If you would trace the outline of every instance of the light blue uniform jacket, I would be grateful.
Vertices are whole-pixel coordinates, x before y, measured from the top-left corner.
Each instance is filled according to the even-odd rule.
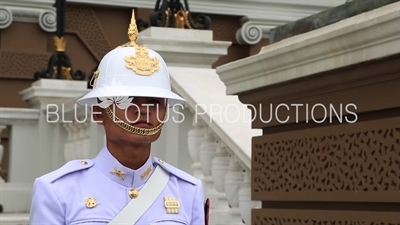
[[[131,199],[129,191],[133,188],[140,190],[152,174],[155,167],[160,166],[171,173],[169,182],[157,199],[135,224],[140,225],[158,224],[179,225],[205,225],[204,206],[204,194],[202,184],[200,180],[154,157],[150,157],[144,165],[136,171],[123,166],[110,154],[105,146],[93,160],[74,160],[67,163],[61,168],[36,179],[33,186],[33,193],[30,217],[30,225],[105,225],[113,219],[128,203]],[[164,204],[164,197],[175,197],[180,203],[179,214],[168,214]],[[94,208],[87,207],[85,203],[87,198],[95,199]],[[123,179],[112,171],[116,169],[124,172]]]

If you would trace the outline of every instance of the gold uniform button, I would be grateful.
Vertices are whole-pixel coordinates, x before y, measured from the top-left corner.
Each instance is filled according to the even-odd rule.
[[[87,165],[88,163],[85,161],[81,161],[82,166],[83,165]]]
[[[133,200],[133,198],[137,198],[139,194],[138,190],[133,188],[134,189],[130,189],[129,191],[129,195]]]
[[[94,208],[97,204],[97,202],[95,198],[90,197],[85,200],[85,204],[87,208]]]
[[[164,161],[160,159],[158,160],[161,164],[164,163]]]

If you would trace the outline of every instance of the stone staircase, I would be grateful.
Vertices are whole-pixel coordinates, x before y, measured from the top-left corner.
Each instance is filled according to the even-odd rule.
[[[27,213],[0,213],[0,224],[3,225],[29,225],[29,214]]]

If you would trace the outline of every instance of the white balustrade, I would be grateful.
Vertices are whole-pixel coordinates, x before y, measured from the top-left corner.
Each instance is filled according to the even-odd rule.
[[[202,180],[204,179],[200,161],[200,155],[199,148],[201,144],[203,141],[205,133],[205,126],[202,122],[196,123],[195,119],[194,118],[193,123],[194,128],[189,131],[188,134],[188,149],[190,156],[192,159],[194,163],[192,164],[192,168],[194,172],[194,176]]]
[[[251,210],[255,208],[261,208],[261,202],[251,200],[251,169],[246,166],[225,143],[203,120],[198,121],[193,121],[193,128],[188,133],[188,137],[189,153],[194,163],[192,167],[195,172],[195,176],[202,179],[204,187],[205,196],[211,200],[210,217],[210,225],[224,225],[228,224],[235,225],[251,224]]]
[[[229,206],[230,206],[231,223],[230,224],[234,225],[239,224],[243,224],[239,207],[239,191],[244,178],[243,170],[239,162],[237,157],[233,154],[231,152],[230,157],[230,159],[229,170],[225,177],[225,182],[224,184]]]
[[[212,160],[216,155],[216,151],[218,144],[216,140],[213,135],[212,131],[210,129],[206,129],[204,136],[203,142],[200,144],[199,149],[200,160],[202,171],[204,176],[203,183],[205,195],[209,198],[211,202],[218,203],[218,193],[215,189],[212,176],[211,168],[211,164]],[[210,222],[213,223],[213,219],[219,217],[216,215],[214,210],[210,211]],[[213,204],[209,207],[212,209],[217,209],[218,204]]]
[[[242,217],[245,224],[251,224],[251,209],[261,208],[261,202],[259,201],[252,201],[251,198],[251,170],[249,169],[245,169],[244,178],[244,180],[241,185],[238,196],[239,196],[239,207],[241,214]],[[247,168],[242,164],[241,162],[242,168]]]
[[[229,154],[227,151],[227,147],[222,140],[218,139],[218,145],[215,157],[212,160],[211,164],[212,176],[216,191],[218,192],[217,197],[218,195],[218,201],[212,204],[216,204],[218,206],[214,209],[213,209],[215,217],[211,219],[211,222],[215,222],[216,225],[221,225],[230,224],[231,220],[229,213],[229,207],[227,199],[227,196],[225,192],[225,176],[228,172],[230,168],[229,167],[229,161],[230,163]]]
[[[15,220],[6,216],[9,213],[24,213],[28,211],[30,206],[30,201],[32,182],[36,175],[42,159],[36,156],[37,149],[38,135],[37,127],[40,116],[40,112],[38,109],[10,108],[0,107],[0,135],[7,126],[11,127],[8,139],[8,156],[9,154],[8,168],[1,168],[7,171],[7,182],[0,178],[0,205],[2,205],[3,213],[0,213],[0,224],[11,224],[7,222]],[[2,145],[0,139],[0,161],[4,158],[4,146]],[[26,165],[30,164],[29,170],[26,169]],[[27,222],[24,224],[28,224],[27,220],[20,220]]]

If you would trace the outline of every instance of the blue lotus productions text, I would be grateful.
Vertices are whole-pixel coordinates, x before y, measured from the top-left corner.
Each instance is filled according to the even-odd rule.
[[[280,104],[260,104],[257,106],[249,104],[240,106],[236,104],[227,105],[215,104],[206,105],[204,104],[197,104],[195,108],[195,120],[198,120],[199,116],[208,114],[210,119],[210,123],[219,121],[220,123],[251,122],[256,120],[263,123],[307,123],[311,122],[318,123],[354,123],[358,121],[358,116],[356,112],[357,107],[354,103],[342,104],[321,104],[323,103],[311,104],[296,103],[288,104],[282,103]]]

